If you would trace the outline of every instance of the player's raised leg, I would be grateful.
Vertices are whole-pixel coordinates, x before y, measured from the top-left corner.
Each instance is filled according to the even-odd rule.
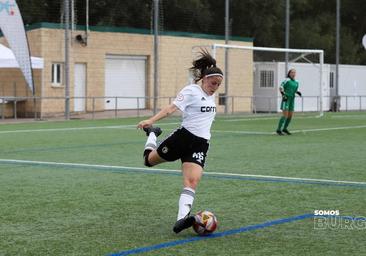
[[[151,126],[147,127],[143,128],[143,129],[148,137],[147,141],[146,142],[143,155],[144,159],[144,162],[145,166],[151,167],[155,165],[160,163],[165,162],[165,160],[161,158],[158,154],[156,150],[157,148],[157,138],[162,132],[160,128]]]

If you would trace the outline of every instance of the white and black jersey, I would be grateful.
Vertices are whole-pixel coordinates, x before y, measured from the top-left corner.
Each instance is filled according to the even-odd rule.
[[[173,132],[173,133],[160,144],[157,150],[159,156],[168,161],[174,161],[180,158],[182,162],[192,162],[204,167],[209,147],[209,140],[211,136],[210,129],[216,113],[216,107],[214,99],[214,96],[210,96],[204,92],[200,86],[195,84],[191,84],[182,89],[173,103],[175,105],[183,112],[183,116],[182,127]]]
[[[183,113],[183,117],[182,126],[183,127],[193,134],[204,139],[209,140],[211,136],[210,132],[211,126],[216,114],[216,110],[215,99],[214,95],[209,95],[205,93],[199,85],[195,84],[191,84],[183,88],[173,102]]]

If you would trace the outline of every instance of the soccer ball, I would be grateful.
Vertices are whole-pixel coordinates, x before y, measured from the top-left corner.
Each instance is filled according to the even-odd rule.
[[[196,214],[195,217],[196,220],[193,226],[194,231],[199,235],[207,235],[212,233],[216,230],[218,222],[216,217],[212,212],[205,210],[206,211],[201,211]]]

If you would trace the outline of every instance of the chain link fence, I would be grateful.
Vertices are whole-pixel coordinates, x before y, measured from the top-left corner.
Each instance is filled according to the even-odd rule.
[[[70,97],[71,107],[72,107],[70,115],[71,119],[90,119],[111,118],[134,117],[151,116],[154,112],[150,109],[146,108],[146,104],[153,101],[154,97]],[[63,109],[65,102],[65,97],[12,97],[0,96],[0,112],[1,120],[5,120],[23,118],[29,118],[38,120],[49,119],[64,119],[65,115]],[[275,113],[280,112],[280,107],[281,97],[276,97],[224,96],[217,98],[217,107],[223,101],[227,101],[228,107],[227,115],[267,113]],[[366,111],[366,95],[354,96],[349,95],[340,97],[340,111]],[[295,112],[318,112],[320,99],[319,96],[304,96],[300,98],[296,98],[295,107]],[[172,103],[176,96],[171,97],[159,97],[158,101],[164,102],[164,106]],[[75,111],[75,102],[80,101],[84,102],[84,111]],[[247,103],[248,109],[238,111],[236,107],[244,102]],[[126,106],[125,102],[130,103],[134,101],[136,108],[121,108],[121,105]],[[331,98],[323,101],[329,102],[329,107],[324,109],[327,111],[333,110]],[[218,114],[224,114],[224,108],[218,108]]]

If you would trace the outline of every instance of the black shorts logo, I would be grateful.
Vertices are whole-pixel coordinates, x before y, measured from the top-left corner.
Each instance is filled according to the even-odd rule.
[[[169,150],[168,147],[164,146],[162,149],[162,153],[166,154]]]
[[[193,153],[192,158],[196,159],[199,163],[203,163],[202,162],[204,159],[204,153],[202,152],[195,153],[197,152]]]

